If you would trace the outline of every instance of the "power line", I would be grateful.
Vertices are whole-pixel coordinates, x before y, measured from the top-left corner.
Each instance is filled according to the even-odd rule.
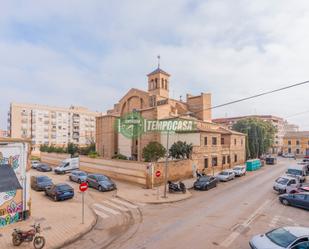
[[[233,101],[218,105],[207,108],[203,108],[202,110],[196,111],[199,112],[206,110],[209,110],[222,107],[225,106],[237,103],[251,99],[259,97],[273,93],[288,89],[302,85],[307,84],[309,83],[309,80],[306,81],[294,84],[284,87],[269,91],[258,94],[248,97]]]
[[[300,115],[304,114],[309,113],[309,110],[306,111],[297,113],[296,113],[289,116],[284,117],[287,118],[285,119],[289,118]]]

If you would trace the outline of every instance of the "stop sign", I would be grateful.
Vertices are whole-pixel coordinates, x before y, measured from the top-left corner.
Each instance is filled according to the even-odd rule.
[[[81,192],[85,192],[88,188],[88,184],[86,182],[82,182],[79,186],[79,188]]]
[[[161,175],[161,171],[157,170],[155,173],[156,177],[160,177]]]

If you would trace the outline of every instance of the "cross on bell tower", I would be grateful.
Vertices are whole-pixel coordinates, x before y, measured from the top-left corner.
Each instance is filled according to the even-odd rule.
[[[166,72],[161,69],[160,66],[160,59],[161,59],[160,55],[157,56],[158,62],[158,68],[149,74],[147,75],[148,79],[148,91],[153,95],[157,96],[162,99],[167,98],[169,98],[169,79],[170,75]]]

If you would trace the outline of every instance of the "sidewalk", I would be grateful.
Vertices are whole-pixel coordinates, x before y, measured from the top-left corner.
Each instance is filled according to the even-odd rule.
[[[164,192],[164,186],[154,187],[156,188],[150,189],[145,189],[140,186],[135,185],[131,185],[123,183],[119,183],[118,186],[117,195],[118,197],[132,202],[152,204],[159,204],[176,202],[184,200],[190,198],[192,195],[188,189],[185,194],[181,193],[175,193],[171,194],[167,192],[167,198],[163,198]],[[184,182],[187,187],[187,184],[184,180]]]
[[[85,203],[85,224],[82,224],[81,216],[82,212],[81,195],[78,191],[75,191],[75,197],[71,200],[56,202],[44,196],[44,192],[38,192],[32,191],[31,195],[32,199],[32,211],[31,218],[25,221],[20,222],[1,228],[0,229],[0,249],[7,249],[14,248],[11,241],[11,235],[14,228],[18,228],[27,230],[36,222],[40,223],[42,231],[41,233],[46,239],[46,244],[44,248],[51,249],[60,248],[78,238],[90,230],[96,224],[96,216]],[[24,243],[18,248],[33,248],[33,244]],[[87,196],[84,201],[87,203]]]

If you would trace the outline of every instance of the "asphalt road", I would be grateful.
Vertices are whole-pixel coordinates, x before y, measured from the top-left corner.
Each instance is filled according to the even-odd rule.
[[[309,212],[304,210],[281,205],[278,201],[278,195],[272,190],[272,186],[275,179],[282,174],[290,163],[295,163],[295,160],[284,159],[280,159],[277,165],[264,167],[260,170],[255,172],[249,173],[245,176],[226,183],[222,183],[216,188],[209,191],[201,192],[193,191],[193,198],[178,203],[159,205],[147,205],[142,208],[143,219],[137,230],[129,237],[125,237],[126,233],[121,232],[120,227],[113,230],[119,237],[119,242],[117,239],[103,248],[116,249],[169,249],[173,248],[192,249],[206,249],[219,248],[242,249],[249,248],[248,242],[253,235],[267,231],[277,226],[292,225],[298,225],[309,226]],[[129,234],[130,229],[126,230]]]

